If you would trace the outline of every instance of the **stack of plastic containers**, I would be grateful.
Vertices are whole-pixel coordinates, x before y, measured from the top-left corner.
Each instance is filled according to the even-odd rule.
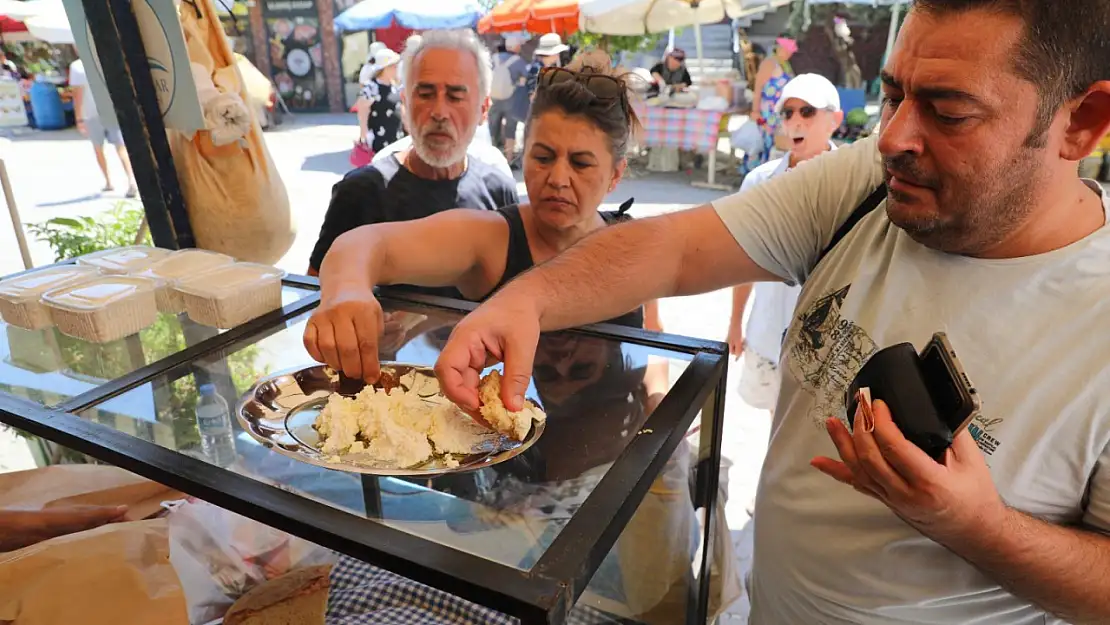
[[[75,265],[58,266],[30,272],[0,282],[0,316],[10,325],[29,330],[40,330],[55,325],[62,333],[91,342],[103,343],[131,335],[154,323],[159,312],[175,315],[185,311],[194,322],[220,328],[231,328],[280,307],[282,271],[270,266],[236,262],[231,256],[194,249],[173,252],[153,247],[133,246],[102,251],[81,257]]]
[[[210,271],[178,281],[176,288],[183,296],[185,308],[190,319],[198,323],[219,328],[231,328],[281,307],[281,282],[285,272],[270,266],[250,263],[236,263],[218,267]]]

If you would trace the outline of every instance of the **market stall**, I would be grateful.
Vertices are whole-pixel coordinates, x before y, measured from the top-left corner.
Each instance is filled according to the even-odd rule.
[[[0,421],[323,546],[517,618],[526,625],[572,622],[636,622],[638,616],[667,607],[666,623],[705,623],[710,601],[710,554],[730,547],[712,541],[716,518],[727,351],[722,344],[609,326],[597,326],[552,335],[542,340],[532,387],[548,409],[548,421],[531,448],[502,463],[425,479],[332,471],[279,454],[243,429],[239,403],[259,380],[314,365],[301,344],[305,322],[319,300],[316,279],[288,275],[281,283],[281,308],[223,331],[195,321],[192,315],[161,314],[153,327],[108,343],[89,343],[49,328],[30,331],[0,323]],[[423,319],[389,357],[414,365],[432,365],[449,330],[473,304],[385,290],[380,299],[386,312],[403,311]],[[647,363],[661,364],[673,373],[664,394],[649,401],[640,390]],[[199,404],[225,406],[232,429],[211,432],[212,414],[201,420]],[[566,359],[590,365],[591,380],[559,377]],[[575,621],[586,612],[612,620]],[[622,549],[625,540],[637,540],[638,549]]]
[[[694,184],[710,188],[729,188],[716,184],[717,155],[723,121],[728,119],[733,113],[729,111],[639,105],[634,108],[643,128],[639,138],[640,147],[685,150],[707,155],[707,182]]]

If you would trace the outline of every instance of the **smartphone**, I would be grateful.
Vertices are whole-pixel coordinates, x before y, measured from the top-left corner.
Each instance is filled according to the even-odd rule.
[[[937,413],[950,429],[954,437],[964,430],[981,410],[981,401],[980,396],[968,377],[945,333],[936,333],[920,354],[920,368]]]

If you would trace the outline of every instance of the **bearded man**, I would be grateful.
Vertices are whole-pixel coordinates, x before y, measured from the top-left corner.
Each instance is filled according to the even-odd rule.
[[[459,207],[492,210],[518,202],[515,181],[496,167],[466,152],[490,105],[489,95],[492,72],[489,53],[472,31],[444,30],[426,32],[422,40],[406,47],[402,61],[404,71],[403,82],[404,122],[412,138],[412,147],[348,173],[333,189],[331,202],[310,260],[309,275],[316,275],[327,252],[336,238],[345,232],[363,225],[419,219],[443,211]],[[454,297],[453,289],[424,289],[419,291]]]

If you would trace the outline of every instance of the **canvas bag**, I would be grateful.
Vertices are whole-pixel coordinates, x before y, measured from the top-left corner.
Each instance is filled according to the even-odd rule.
[[[198,247],[231,255],[239,260],[271,264],[277,262],[292,246],[296,232],[291,216],[287,192],[264,142],[261,128],[249,100],[248,95],[212,0],[198,0],[194,3],[180,3],[179,14],[191,62],[206,67],[217,89],[224,93],[237,93],[247,105],[251,116],[250,130],[242,141],[217,147],[212,143],[209,131],[199,131],[192,137],[176,130],[167,130],[169,140],[191,224]]]

